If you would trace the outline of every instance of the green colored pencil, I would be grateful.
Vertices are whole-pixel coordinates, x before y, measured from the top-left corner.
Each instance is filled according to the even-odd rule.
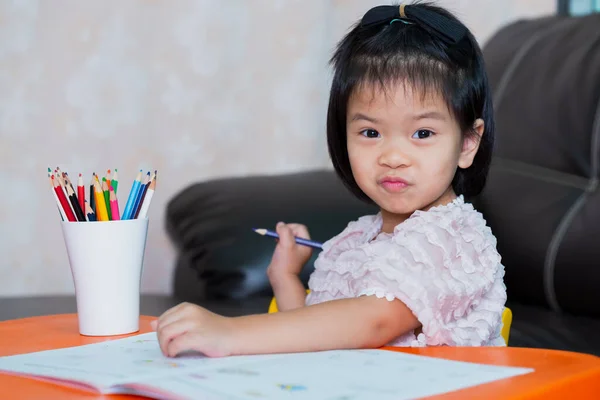
[[[115,169],[111,181],[111,185],[115,194],[117,194],[118,180],[118,174],[117,169]]]

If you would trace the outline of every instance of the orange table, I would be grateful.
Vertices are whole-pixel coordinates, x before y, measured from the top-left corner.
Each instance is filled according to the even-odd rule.
[[[535,372],[458,391],[432,398],[443,400],[472,398],[477,399],[600,399],[600,358],[583,354],[548,350],[513,348],[472,348],[431,347],[427,348],[400,349],[394,348],[390,350],[454,360],[506,366],[526,367],[535,368]],[[0,356],[11,355],[94,343],[124,337],[85,337],[78,334],[77,318],[75,314],[66,314],[13,320],[0,322]],[[111,399],[142,399],[134,396],[99,396],[85,392],[28,378],[0,374],[0,388],[2,388],[2,398],[35,399]],[[141,316],[140,333],[151,332],[150,323],[155,317]]]

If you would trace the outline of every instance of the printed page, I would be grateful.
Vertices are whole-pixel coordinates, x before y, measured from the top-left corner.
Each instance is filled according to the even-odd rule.
[[[411,399],[439,394],[531,372],[531,369],[502,367],[457,362],[382,350],[348,350],[284,355],[276,358],[257,359],[235,365],[208,368],[185,375],[173,375],[141,383],[137,388],[143,392],[145,387],[153,386],[161,389],[161,393],[171,393],[182,399],[284,399],[288,398],[313,400],[324,399],[364,400]]]
[[[124,384],[158,376],[173,374],[184,374],[191,371],[201,370],[207,366],[211,367],[231,365],[241,362],[238,357],[218,358],[211,359],[198,354],[174,358],[162,356],[155,333],[151,332],[122,339],[108,340],[104,342],[68,348],[4,357],[0,357],[0,370],[11,373],[33,375],[43,378],[55,378],[64,381],[59,383],[63,384],[67,381],[83,383],[83,387],[89,389],[94,388],[103,393],[112,393],[111,386]]]
[[[374,399],[408,399],[429,396],[531,372],[532,369],[499,367],[451,361],[382,350],[351,350],[308,353],[210,358],[196,355],[174,358],[164,357],[160,351],[155,332],[89,345],[0,358],[0,370],[60,379],[59,384],[76,381],[95,387],[102,393],[142,392],[148,396],[154,393],[155,398],[169,398],[168,392],[179,398],[234,399],[284,399],[290,397],[297,399]]]

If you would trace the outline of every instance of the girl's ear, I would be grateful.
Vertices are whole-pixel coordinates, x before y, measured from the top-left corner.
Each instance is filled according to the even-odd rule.
[[[474,134],[469,135],[465,135],[463,140],[462,147],[458,162],[458,166],[463,169],[470,167],[478,150],[482,135],[484,134],[485,125],[483,119],[477,119],[474,123],[472,129]]]

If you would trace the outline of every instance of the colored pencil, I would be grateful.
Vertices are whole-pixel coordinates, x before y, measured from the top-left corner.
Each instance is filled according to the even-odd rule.
[[[74,193],[75,193],[75,189],[69,177],[67,172],[62,172],[63,178],[64,181],[66,185],[70,186]]]
[[[82,174],[80,173],[78,177],[78,181],[77,190],[78,201],[82,210],[85,210],[85,186],[84,186]]]
[[[132,214],[132,210],[137,196],[138,190],[141,184],[142,169],[140,170],[137,175],[133,183],[126,203],[125,208],[121,217],[122,220],[130,219],[130,215]]]
[[[108,213],[107,209],[102,190],[97,180],[94,184],[94,192],[96,204],[96,213],[98,221],[108,221]]]
[[[64,172],[62,172],[63,181],[64,185],[65,192],[67,199],[76,218],[78,222],[80,219],[72,199],[71,197],[74,195],[75,201],[78,205],[78,202],[75,189],[68,178],[68,175]]]
[[[68,221],[73,222],[77,221],[73,212],[65,195],[57,179],[56,180],[53,174],[51,177],[53,183],[53,187],[60,202],[61,206],[64,211]]]
[[[95,171],[92,176],[92,179],[89,188],[90,207],[94,212],[95,213],[96,212],[95,199],[94,183],[95,181]]]
[[[119,220],[120,218],[119,208],[118,204],[118,200],[114,191],[112,187],[112,185],[109,190],[110,209],[111,209],[112,220]]]
[[[111,170],[109,169],[108,168],[106,177],[107,185],[110,189],[112,183],[111,182]]]
[[[322,249],[322,244],[314,241],[297,237],[295,237],[295,242],[299,244],[315,248]],[[253,229],[255,232],[263,236],[267,236],[275,238],[279,238],[279,235],[275,232],[265,229]]]
[[[112,215],[110,203],[110,196],[107,182],[105,178],[102,178],[102,184],[101,186],[103,194],[103,197],[107,208],[108,220],[113,220]]]
[[[54,169],[55,180],[56,178],[59,182],[60,184],[62,181],[62,172],[58,166],[57,166],[55,170]],[[65,193],[66,195],[66,192]]]
[[[85,210],[87,217],[88,221],[96,221],[96,216],[94,212],[89,204],[86,199],[85,204]]]
[[[55,173],[54,175],[55,179],[58,183],[59,186],[63,192],[65,198],[68,198],[66,187],[67,186],[65,181],[62,176],[62,173],[58,167],[55,169]],[[68,206],[68,207],[74,214],[74,211],[72,207],[68,201],[67,200]]]
[[[147,185],[145,187],[143,193],[139,202],[139,205],[133,218],[137,219],[139,215],[148,189],[150,185],[156,178],[157,171],[155,170]]]
[[[141,207],[143,197],[150,183],[150,172],[148,172],[144,178],[144,180],[141,184],[138,190],[137,196],[131,211],[130,215],[130,219],[135,219],[136,215],[138,215]]]
[[[141,219],[146,218],[147,214],[153,195],[155,191],[157,178],[155,173],[154,177],[150,183],[147,190],[139,213],[137,218]]]
[[[115,193],[116,194],[117,194],[118,182],[118,173],[117,169],[115,169],[111,180],[111,186],[112,186]]]
[[[56,179],[57,180],[65,195],[66,198],[67,196],[67,184],[64,179],[61,171],[60,168],[56,167],[54,171],[54,179]],[[73,210],[72,206],[71,208],[71,212]]]
[[[86,218],[83,211],[80,206],[78,200],[74,191],[73,192],[73,188],[69,185],[68,187],[67,185],[67,191],[68,197],[73,208],[77,220],[82,222],[86,221]]]
[[[48,177],[52,191],[54,197],[57,204],[57,207],[59,211],[62,221],[68,220],[65,213],[62,207],[59,199],[55,190],[54,189],[54,183],[52,178],[51,177],[51,172],[52,172],[51,168],[48,168]]]
[[[57,167],[54,171],[54,181],[55,179],[58,183],[65,196],[65,199],[67,196],[66,189],[62,179],[60,169]],[[69,203],[69,209],[70,207],[72,212],[73,211],[72,208]],[[68,220],[68,218],[64,218],[66,219],[64,220]],[[66,213],[65,212],[65,217],[66,217]]]
[[[66,188],[66,182],[64,178],[64,174],[60,169],[58,166],[55,171],[55,179],[57,179],[59,183],[63,188],[64,190],[65,196],[67,195]]]

